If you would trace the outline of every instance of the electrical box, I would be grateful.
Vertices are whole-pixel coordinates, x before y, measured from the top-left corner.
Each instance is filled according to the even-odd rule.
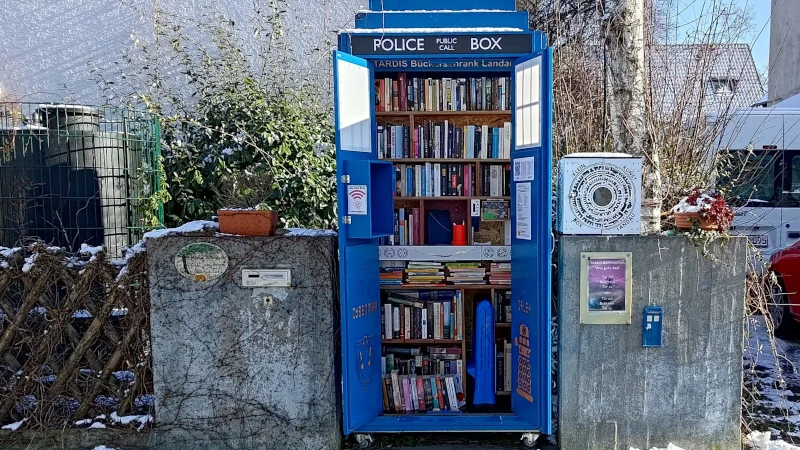
[[[643,347],[650,348],[663,346],[663,308],[659,306],[649,306],[644,309],[643,318]]]
[[[595,235],[636,235],[641,233],[642,160],[625,154],[613,153],[577,153],[566,156],[559,161],[556,230],[564,234]]]

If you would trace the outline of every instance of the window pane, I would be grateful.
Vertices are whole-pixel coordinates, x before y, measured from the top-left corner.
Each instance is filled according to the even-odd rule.
[[[778,162],[779,154],[775,152],[757,152],[735,151],[726,153],[720,175],[719,187],[726,190],[733,203],[738,206],[778,206],[780,191],[776,192],[776,174],[775,167]]]
[[[791,160],[791,185],[790,198],[796,201],[796,202],[800,202],[800,156],[794,156]]]

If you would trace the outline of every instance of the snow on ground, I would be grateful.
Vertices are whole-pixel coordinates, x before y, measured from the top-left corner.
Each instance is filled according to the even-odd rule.
[[[1,428],[4,430],[16,431],[29,419],[25,418],[17,422],[6,425]]]
[[[92,450],[118,450],[118,449],[110,447],[108,447],[104,445],[100,445],[93,448]]]
[[[763,317],[754,317],[747,322],[747,346],[745,350],[745,387],[755,391],[752,399],[745,392],[746,400],[752,401],[752,409],[750,417],[753,429],[762,431],[762,433],[754,433],[747,437],[756,450],[777,450],[800,449],[781,441],[774,441],[767,444],[770,436],[793,443],[800,443],[800,375],[795,364],[800,363],[800,342],[793,342],[775,338],[774,344],[769,340]]]

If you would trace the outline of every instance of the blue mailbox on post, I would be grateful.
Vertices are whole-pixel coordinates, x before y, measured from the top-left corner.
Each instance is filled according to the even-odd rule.
[[[551,434],[551,197],[552,53],[542,32],[528,30],[528,13],[516,11],[515,0],[495,0],[489,12],[483,0],[370,0],[370,10],[356,14],[355,29],[341,30],[333,62],[339,227],[342,333],[343,421],[345,435],[356,434],[366,446],[370,432],[521,432],[525,443],[533,448],[539,434]],[[453,299],[451,313],[442,312],[444,338],[407,339],[419,329],[402,339],[389,339],[399,320],[382,305],[379,248],[405,232],[409,246],[392,254],[422,255],[436,268],[437,254],[451,262],[454,254],[487,256],[487,251],[474,246],[477,241],[468,234],[469,244],[449,253],[446,248],[428,252],[424,230],[427,211],[450,208],[451,222],[473,223],[467,215],[476,202],[492,198],[509,203],[510,224],[506,245],[492,255],[510,255],[511,284],[507,312],[510,350],[506,361],[497,354],[498,373],[504,373],[507,391],[498,375],[498,393],[510,399],[506,410],[475,413],[470,409],[472,392],[464,366],[470,350],[464,343],[472,336],[469,309],[474,308],[480,295],[488,299],[504,287],[435,284],[423,295],[418,286],[393,286],[404,294],[421,298],[439,293]],[[460,351],[461,359],[446,361],[442,382],[454,378],[459,396],[438,399],[427,391],[431,375],[419,375],[418,388],[386,373],[385,347],[403,345],[446,353]],[[413,300],[406,313],[431,328],[435,318],[425,306],[416,312]]]

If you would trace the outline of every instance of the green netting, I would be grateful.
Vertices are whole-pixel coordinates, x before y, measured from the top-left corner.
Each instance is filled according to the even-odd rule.
[[[83,243],[94,246],[104,245],[110,255],[120,255],[122,247],[138,242],[144,232],[161,226],[163,222],[163,208],[158,195],[161,189],[160,152],[160,131],[158,119],[148,113],[110,107],[0,102],[0,246],[11,247],[36,238],[72,251],[78,250]]]

